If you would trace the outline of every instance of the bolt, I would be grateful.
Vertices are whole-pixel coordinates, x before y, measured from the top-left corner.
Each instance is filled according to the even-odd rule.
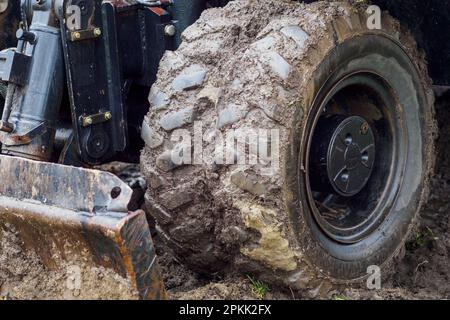
[[[112,115],[111,112],[106,112],[104,116],[106,120],[108,120],[112,119]]]
[[[88,117],[84,120],[85,125],[91,125],[93,122],[92,118]]]
[[[102,35],[102,32],[100,28],[95,28],[94,31],[94,35],[98,37]]]
[[[8,0],[0,0],[0,13],[1,13],[5,12],[8,8]]]
[[[36,41],[36,34],[32,32],[27,31],[23,30],[25,29],[19,28],[16,33],[16,38],[19,40],[23,40],[29,42],[30,44],[34,44]]]
[[[369,155],[367,153],[367,152],[363,154],[361,160],[362,158],[362,162],[367,163],[369,160]]]
[[[352,136],[350,135],[352,134],[348,134],[345,139],[345,144],[348,146],[352,144],[353,140]]]
[[[345,173],[341,175],[341,179],[344,183],[348,182],[349,178],[349,174],[347,173]]]
[[[80,39],[81,38],[81,34],[79,32],[75,32],[73,35],[75,39]]]
[[[360,130],[362,135],[366,135],[368,133],[369,129],[369,125],[366,121],[365,123],[363,123]]]
[[[171,25],[166,25],[164,29],[164,32],[166,36],[173,37],[176,33],[176,27],[174,25],[170,24]]]

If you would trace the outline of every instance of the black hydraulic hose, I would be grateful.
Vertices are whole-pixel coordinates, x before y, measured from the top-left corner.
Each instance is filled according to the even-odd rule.
[[[174,0],[174,2],[170,9],[176,22],[177,30],[176,39],[177,47],[181,42],[181,35],[184,30],[195,22],[199,18],[201,14],[206,8],[206,0]]]
[[[0,83],[0,100],[3,99],[3,102],[5,100],[6,96],[7,89],[7,85],[5,84]]]

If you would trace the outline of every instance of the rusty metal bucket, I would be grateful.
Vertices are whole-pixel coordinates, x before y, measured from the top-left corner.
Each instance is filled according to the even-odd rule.
[[[140,210],[131,212],[129,210],[133,195],[132,189],[117,177],[109,173],[34,161],[0,155],[0,296],[15,299],[165,299],[165,292],[150,232],[144,212]]]

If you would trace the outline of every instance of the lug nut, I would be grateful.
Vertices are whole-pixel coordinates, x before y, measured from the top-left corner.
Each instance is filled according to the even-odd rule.
[[[368,133],[369,129],[369,124],[366,122],[362,124],[361,129],[361,131],[360,129],[362,135],[366,135]]]
[[[353,140],[352,136],[349,134],[346,136],[345,143],[347,146],[348,146],[352,144]]]
[[[365,163],[369,161],[369,155],[366,153],[363,154],[361,159],[363,160],[361,161]]]
[[[349,174],[347,173],[345,173],[341,175],[341,178],[342,182],[346,183],[347,181],[348,183],[349,178]]]

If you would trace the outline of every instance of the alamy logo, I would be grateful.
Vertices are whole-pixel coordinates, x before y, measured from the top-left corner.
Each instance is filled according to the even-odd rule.
[[[69,5],[66,9],[66,23],[67,27],[70,31],[81,30],[81,11],[82,11],[80,7],[76,5]],[[370,30],[382,30],[381,13],[381,8],[376,5],[370,5],[366,10],[366,14],[368,15],[367,22],[367,28]],[[0,0],[0,10],[2,3]]]
[[[78,266],[71,266],[67,267],[67,274],[66,285],[67,289],[71,290],[72,291],[81,290],[82,281],[81,276],[81,268]]]
[[[81,9],[79,6],[75,5],[69,5],[66,9],[66,25],[69,31],[81,30]]]
[[[381,268],[378,266],[374,265],[367,267],[367,273],[369,276],[367,280],[367,288],[370,290],[380,290],[381,288]]]
[[[381,18],[381,10],[379,6],[375,5],[372,5],[367,8],[366,12],[368,16],[367,23],[367,28],[370,30],[380,30],[382,29]]]
[[[224,132],[217,130],[209,130],[203,131],[203,123],[199,121],[194,123],[194,129],[193,133],[185,129],[179,129],[174,131],[171,137],[174,146],[171,153],[171,162],[177,166],[186,165],[199,165],[204,164],[215,165],[254,165],[258,164],[274,168],[278,168],[280,159],[280,131],[277,129],[261,129],[251,128],[235,130],[231,129]]]

